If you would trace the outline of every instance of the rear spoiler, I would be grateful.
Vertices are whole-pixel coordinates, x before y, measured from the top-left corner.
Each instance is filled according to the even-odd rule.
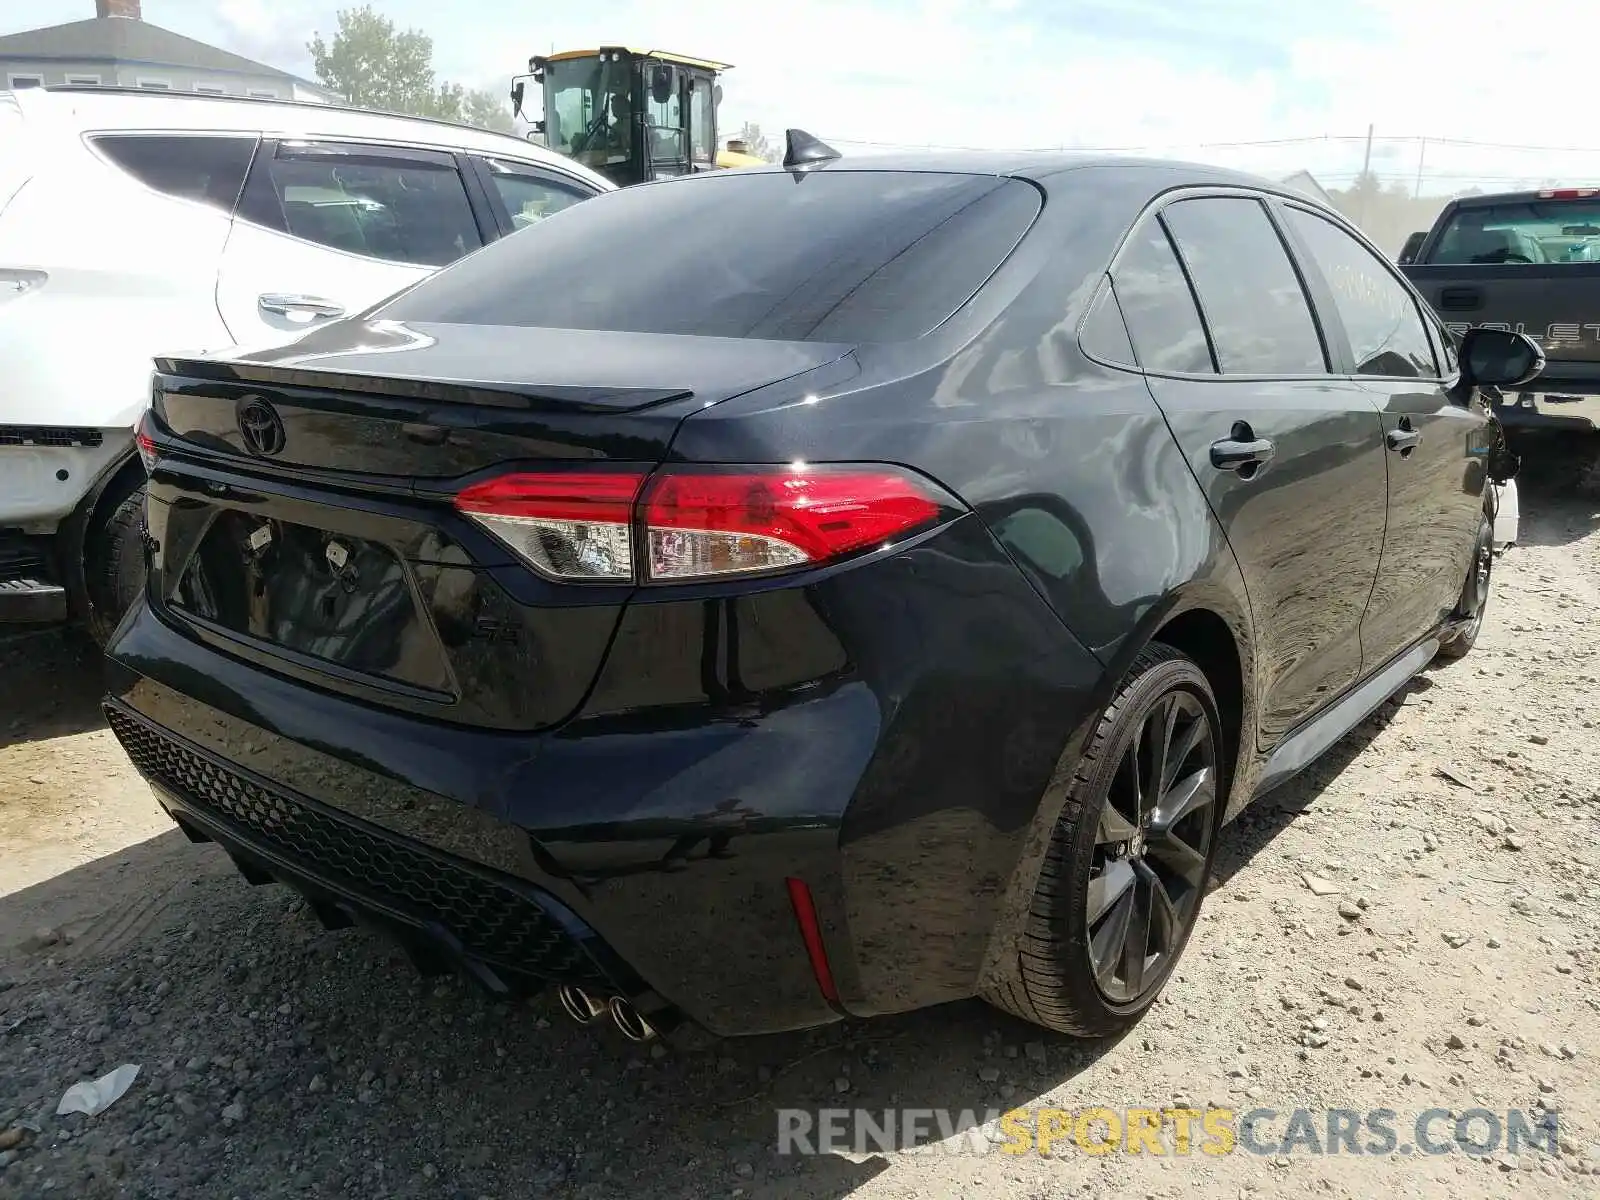
[[[681,389],[557,386],[534,386],[485,381],[387,376],[362,373],[222,360],[157,357],[157,389],[174,390],[200,382],[386,396],[415,401],[508,408],[521,411],[558,410],[565,412],[633,412],[694,396],[692,391]]]

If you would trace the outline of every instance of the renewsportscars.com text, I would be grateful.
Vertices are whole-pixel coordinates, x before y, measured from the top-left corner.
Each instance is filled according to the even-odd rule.
[[[1428,1109],[1406,1115],[1390,1109],[1304,1108],[1240,1110],[1220,1108],[1094,1106],[1078,1109],[1044,1107],[986,1111],[908,1108],[871,1111],[863,1109],[777,1110],[779,1154],[877,1153],[915,1151],[967,1155],[996,1153],[1060,1155],[1067,1153],[1222,1156],[1242,1151],[1258,1155],[1419,1155],[1517,1153],[1535,1150],[1557,1155],[1558,1127],[1554,1112]]]

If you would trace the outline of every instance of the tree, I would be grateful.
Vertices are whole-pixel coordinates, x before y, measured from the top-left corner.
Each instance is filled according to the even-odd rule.
[[[436,83],[432,61],[433,39],[418,29],[397,30],[392,20],[377,13],[369,3],[357,8],[340,10],[337,15],[338,28],[330,43],[315,33],[308,46],[319,82],[344,95],[350,103],[359,107],[458,121],[509,133],[513,127],[508,103],[496,99],[492,93],[447,82]]]
[[[779,157],[757,123],[745,122],[732,140],[742,140],[745,144],[745,152],[769,162],[777,162]]]
[[[359,8],[338,11],[338,30],[329,44],[317,33],[307,45],[320,83],[343,94],[355,106],[432,116],[439,103],[432,64],[432,39],[417,30],[397,31],[392,21],[376,13],[369,4]]]
[[[476,89],[465,92],[462,108],[462,120],[468,124],[509,134],[515,130],[510,104],[509,95],[499,96],[487,90]]]

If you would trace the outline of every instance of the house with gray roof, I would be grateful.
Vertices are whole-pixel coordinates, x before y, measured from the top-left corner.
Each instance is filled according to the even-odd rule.
[[[0,36],[0,89],[55,85],[88,85],[134,87],[165,91],[321,102],[340,102],[343,98],[328,88],[283,71],[172,32],[142,20],[140,0],[95,0],[95,18]]]
[[[1281,180],[1283,184],[1294,188],[1331,207],[1336,207],[1332,197],[1308,170],[1301,170]]]

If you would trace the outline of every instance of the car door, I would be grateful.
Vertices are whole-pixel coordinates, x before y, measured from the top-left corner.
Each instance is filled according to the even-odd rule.
[[[496,233],[472,206],[455,157],[450,152],[349,142],[268,140],[257,154],[223,253],[217,284],[217,306],[232,336],[241,344],[255,346],[288,341],[315,325],[362,310],[484,244]]]
[[[1182,193],[1139,224],[1112,268],[1113,287],[1150,388],[1233,549],[1245,581],[1256,636],[1258,707],[1264,749],[1362,677],[1361,620],[1375,578],[1384,530],[1387,500],[1382,425],[1370,394],[1360,385],[1336,377],[1325,341],[1297,272],[1262,199],[1248,193]]]
[[[482,186],[502,232],[508,234],[529,226],[599,193],[592,185],[546,167],[500,156],[474,155],[466,156]]]
[[[1294,203],[1283,202],[1280,213],[1309,277],[1320,281],[1319,308],[1341,327],[1351,350],[1352,380],[1371,392],[1380,408],[1388,452],[1388,520],[1377,578],[1363,622],[1362,643],[1369,669],[1383,663],[1433,630],[1458,602],[1477,536],[1488,480],[1489,420],[1480,402],[1463,402],[1451,393],[1454,371],[1439,362],[1417,297],[1385,260],[1333,219]]]

